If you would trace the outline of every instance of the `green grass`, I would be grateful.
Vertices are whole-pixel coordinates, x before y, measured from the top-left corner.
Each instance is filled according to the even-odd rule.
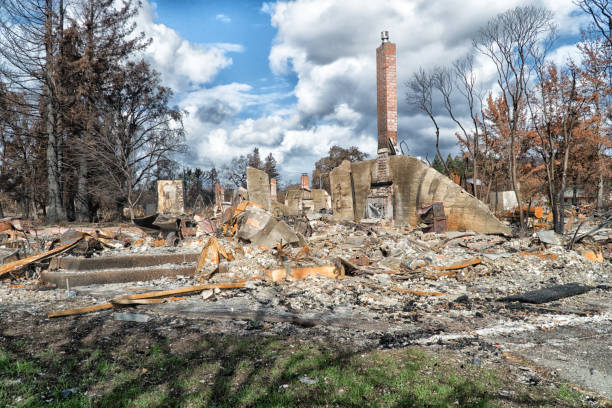
[[[28,344],[10,344],[10,351],[0,348],[0,406],[15,407],[283,407],[305,406],[356,407],[452,407],[539,406],[581,406],[581,395],[566,386],[549,390],[531,389],[529,393],[504,380],[499,373],[472,365],[452,363],[446,356],[436,356],[417,348],[355,352],[326,345],[313,341],[303,342],[275,337],[222,337],[207,336],[174,353],[167,339],[155,339],[145,348],[134,348],[128,345],[103,347],[99,344],[91,348],[81,345],[73,352],[62,354],[48,350],[28,356]],[[515,400],[500,399],[498,390],[516,389]],[[77,393],[62,396],[62,391],[76,387]],[[313,380],[313,385],[301,380]]]
[[[561,400],[571,404],[578,404],[581,399],[581,394],[576,391],[570,388],[565,385],[561,385],[558,389],[558,398]]]

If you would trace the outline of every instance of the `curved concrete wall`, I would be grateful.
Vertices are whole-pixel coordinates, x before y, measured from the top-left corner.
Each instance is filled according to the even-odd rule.
[[[420,221],[415,213],[417,209],[431,204],[438,201],[444,203],[448,229],[457,231],[470,230],[481,233],[500,233],[507,234],[511,232],[509,227],[503,224],[491,213],[486,205],[464,190],[451,180],[420,160],[411,156],[389,156],[390,177],[393,182],[394,201],[393,208],[394,225],[418,225]],[[352,180],[352,192],[354,199],[355,218],[356,222],[364,216],[366,201],[375,169],[376,159],[361,162],[351,163],[349,176],[345,162],[342,169],[336,168],[331,172],[337,177],[332,177],[332,194],[339,191],[343,197],[333,197],[333,201],[343,209],[352,207],[346,203],[350,198],[347,181]],[[335,219],[349,219],[348,211],[344,210],[341,214],[334,213]],[[345,188],[334,191],[334,181]],[[348,180],[341,184],[338,179]]]

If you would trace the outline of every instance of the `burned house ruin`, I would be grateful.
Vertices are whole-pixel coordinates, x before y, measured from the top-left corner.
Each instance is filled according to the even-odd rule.
[[[332,171],[330,175],[333,214],[336,220],[359,221],[366,218],[385,219],[397,226],[408,225],[417,226],[420,222],[418,210],[438,202],[443,203],[448,230],[471,230],[482,233],[509,233],[510,229],[499,221],[489,210],[487,206],[451,180],[417,158],[409,155],[397,155],[397,108],[396,45],[390,42],[388,32],[384,31],[382,35],[382,44],[376,49],[377,72],[377,93],[378,149],[376,159],[353,163],[346,161]]]

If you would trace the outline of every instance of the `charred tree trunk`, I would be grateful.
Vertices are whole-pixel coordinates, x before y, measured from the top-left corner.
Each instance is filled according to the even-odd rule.
[[[66,216],[62,203],[61,178],[60,170],[61,166],[61,137],[56,133],[55,118],[55,110],[50,97],[47,106],[46,130],[48,141],[46,159],[47,157],[48,187],[47,221],[53,223],[65,220]]]
[[[88,166],[86,158],[84,154],[79,154],[79,161],[77,187],[75,207],[76,219],[81,222],[89,221],[89,199],[87,182]]]
[[[61,173],[61,158],[62,140],[57,128],[57,116],[55,100],[57,95],[53,86],[55,82],[55,67],[53,47],[54,40],[53,37],[53,0],[46,0],[45,19],[45,73],[46,115],[44,119],[46,123],[45,129],[47,134],[47,150],[46,154],[48,177],[48,202],[47,221],[52,223],[66,220],[66,215],[62,204]]]

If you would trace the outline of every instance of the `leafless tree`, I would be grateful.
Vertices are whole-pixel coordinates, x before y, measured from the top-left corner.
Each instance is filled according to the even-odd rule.
[[[610,0],[577,0],[575,2],[583,11],[591,16],[595,27],[599,31],[610,47],[612,47],[612,5]]]
[[[138,62],[129,62],[124,69],[116,73],[103,120],[104,126],[94,139],[84,141],[89,161],[95,164],[96,184],[110,194],[115,193],[118,208],[126,204],[133,219],[134,209],[155,173],[156,168],[175,153],[184,152],[184,132],[182,122],[182,112],[169,108],[168,104],[172,94],[171,90],[160,85],[160,75],[151,69],[145,61]]]
[[[105,99],[110,87],[114,85],[113,78],[116,72],[122,70],[125,61],[136,52],[146,47],[151,42],[145,40],[143,33],[136,33],[133,19],[138,10],[139,2],[128,0],[116,5],[113,0],[80,0],[74,4],[71,31],[74,31],[75,53],[66,72],[73,78],[71,93],[73,98],[68,120],[71,124],[72,148],[76,170],[77,187],[75,201],[76,219],[83,221],[90,218],[90,198],[89,177],[92,172],[86,151],[90,140],[95,140],[102,126],[100,119],[104,116],[101,112],[106,108]],[[72,84],[66,84],[67,89]]]
[[[246,188],[247,184],[246,173],[246,168],[248,164],[248,159],[245,155],[241,155],[238,157],[234,157],[229,164],[223,167],[221,171],[222,176],[225,182],[232,184],[237,188],[242,187]]]
[[[0,80],[6,81],[15,95],[19,94],[24,95],[23,101],[29,108],[28,114],[40,117],[44,124],[44,130],[46,134],[47,155],[48,190],[47,217],[49,221],[65,220],[66,216],[62,203],[62,187],[61,180],[63,139],[58,125],[58,112],[60,108],[61,90],[57,85],[58,79],[58,68],[61,63],[61,47],[65,10],[63,0],[0,0],[0,59],[4,60],[0,68]],[[16,104],[21,103],[17,100],[13,100]]]
[[[474,58],[473,54],[469,54],[463,58],[459,59],[453,63],[454,70],[458,83],[457,89],[467,103],[469,114],[473,125],[472,134],[466,137],[465,141],[466,147],[471,155],[473,160],[473,169],[474,191],[475,196],[482,199],[482,194],[480,194],[478,185],[479,175],[480,153],[480,137],[486,135],[486,129],[482,113],[483,106],[482,105],[483,95],[482,90],[477,88],[477,80],[474,68]],[[485,142],[485,151],[487,145]]]
[[[406,84],[408,88],[406,99],[408,103],[424,112],[431,120],[435,127],[436,139],[435,148],[436,146],[436,152],[441,162],[443,163],[445,171],[448,175],[449,170],[439,150],[439,143],[440,129],[434,115],[433,106],[434,73],[426,71],[421,67],[419,67],[418,71],[414,73],[411,79]]]
[[[556,31],[552,23],[553,15],[549,10],[534,6],[526,6],[511,9],[496,16],[480,29],[473,43],[476,49],[488,57],[493,63],[497,71],[497,84],[502,95],[509,118],[508,131],[510,138],[510,177],[519,207],[521,229],[525,229],[525,217],[522,207],[522,197],[519,182],[517,178],[516,152],[517,148],[517,134],[520,118],[520,111],[525,102],[533,61],[542,53],[540,47],[541,41]]]

